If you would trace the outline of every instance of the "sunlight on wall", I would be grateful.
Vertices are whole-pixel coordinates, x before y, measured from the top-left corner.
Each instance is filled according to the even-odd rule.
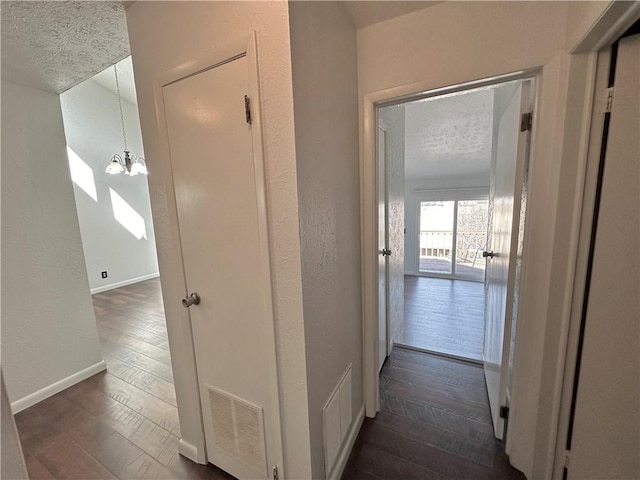
[[[68,158],[72,181],[78,186],[97,203],[97,194],[93,171],[68,145],[67,148]]]
[[[139,214],[118,194],[111,188],[109,188],[114,215],[114,218],[127,230],[138,239],[142,238],[147,239],[146,228],[144,218]]]

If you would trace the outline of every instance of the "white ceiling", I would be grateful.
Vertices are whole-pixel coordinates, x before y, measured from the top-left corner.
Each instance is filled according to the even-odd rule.
[[[2,78],[18,83],[56,93],[62,92],[127,56],[130,52],[124,6],[118,1],[1,1],[0,6],[1,24]]]
[[[441,3],[441,1],[342,1],[343,5],[353,21],[356,28],[360,28],[390,19]]]
[[[118,81],[122,98],[136,105],[137,103],[131,55],[116,64],[118,75]],[[105,88],[117,94],[114,70],[113,66],[111,66],[110,66],[90,79],[95,81]]]
[[[489,178],[492,141],[493,119],[493,100],[494,94],[492,88],[477,91],[415,102],[405,105],[405,179],[409,181],[430,178],[447,178],[464,176]]]

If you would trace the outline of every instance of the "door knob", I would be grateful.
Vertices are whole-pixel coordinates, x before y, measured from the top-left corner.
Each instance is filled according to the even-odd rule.
[[[492,251],[486,252],[488,251],[484,251],[483,250],[482,255],[484,258],[490,257],[488,258],[494,258],[494,252]]]
[[[193,305],[197,305],[200,303],[200,299],[199,295],[195,292],[194,292],[189,295],[189,296],[182,299],[182,305],[186,308],[188,308]]]
[[[382,249],[380,253],[384,256],[391,256],[391,252],[392,253],[390,249],[385,248],[383,249]]]

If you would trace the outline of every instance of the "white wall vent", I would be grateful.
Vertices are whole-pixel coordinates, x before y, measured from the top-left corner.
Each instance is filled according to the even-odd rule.
[[[323,409],[324,436],[325,456],[325,467],[327,474],[332,471],[333,467],[352,422],[352,401],[351,397],[352,383],[352,366],[350,363],[349,366],[329,398]]]
[[[262,408],[214,387],[207,386],[209,393],[209,401],[212,418],[214,441],[215,447],[227,453],[258,472],[263,476],[267,476],[266,453],[266,445],[265,441],[263,412]]]

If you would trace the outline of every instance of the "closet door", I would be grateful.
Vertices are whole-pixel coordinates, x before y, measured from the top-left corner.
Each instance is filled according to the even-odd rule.
[[[613,99],[602,181],[601,198],[594,246],[591,281],[586,309],[586,317],[568,474],[569,479],[640,479],[640,201],[640,34],[620,40],[619,46]]]

